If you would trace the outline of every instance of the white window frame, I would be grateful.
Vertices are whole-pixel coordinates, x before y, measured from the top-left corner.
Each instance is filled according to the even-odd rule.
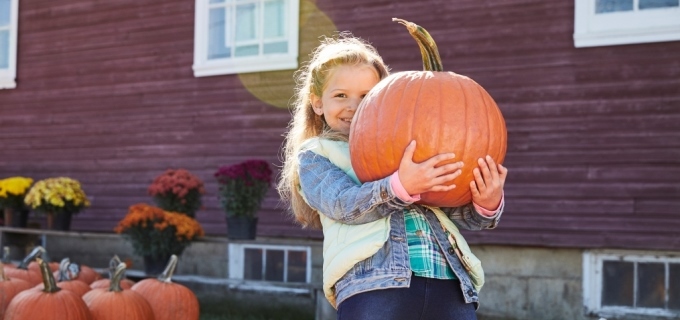
[[[0,69],[0,89],[11,89],[16,88],[16,77],[18,32],[18,10],[19,0],[10,0],[10,9],[9,42],[9,64],[8,69]],[[5,27],[4,30],[8,30]]]
[[[575,47],[586,47],[616,45],[654,42],[675,41],[680,40],[680,7],[666,8],[658,8],[642,10],[637,9],[639,0],[633,0],[633,11],[611,12],[599,14],[595,13],[595,0],[575,0],[575,18],[573,39]]]
[[[664,309],[652,308],[640,308],[617,306],[602,306],[601,298],[602,294],[602,287],[603,261],[643,262],[666,263],[680,263],[680,253],[666,253],[660,252],[656,254],[652,254],[649,252],[638,252],[618,250],[592,250],[583,252],[583,302],[587,313],[591,313],[603,317],[614,317],[628,315],[638,315],[668,317],[674,318],[680,316],[680,313]],[[666,275],[666,282],[668,282],[668,275]]]
[[[218,59],[207,59],[208,37],[209,5],[209,0],[196,0],[195,13],[194,58],[193,70],[195,77],[222,75],[253,72],[284,70],[297,69],[298,65],[298,52],[299,14],[300,0],[285,0],[287,10],[285,14],[287,21],[285,33],[288,40],[288,49],[286,54],[264,54],[254,57],[234,57]],[[253,3],[263,3],[267,0],[252,0]]]
[[[229,267],[228,275],[230,279],[243,280],[243,282],[231,286],[240,289],[260,291],[281,292],[287,292],[305,294],[311,292],[312,256],[311,247],[307,246],[281,245],[275,245],[251,243],[229,243],[228,247]],[[266,251],[271,250],[284,251],[284,277],[287,276],[288,258],[287,251],[302,251],[306,252],[307,259],[306,264],[306,275],[305,282],[277,282],[262,280],[248,280],[244,279],[244,267],[245,257],[244,255],[245,249],[259,249],[263,250],[263,268],[266,268]]]

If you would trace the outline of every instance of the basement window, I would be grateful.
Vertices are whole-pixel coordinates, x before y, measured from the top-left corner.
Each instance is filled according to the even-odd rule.
[[[575,0],[575,26],[573,35],[575,47],[584,47],[616,45],[655,42],[674,41],[680,40],[680,0]]]
[[[612,317],[626,315],[643,315],[667,317],[680,317],[680,258],[677,254],[657,255],[652,255],[647,252],[643,253],[611,251],[591,251],[584,253],[583,272],[584,304],[589,312],[604,317]]]
[[[245,280],[239,288],[267,291],[287,291],[303,293],[309,292],[308,288],[311,281],[311,248],[306,246],[272,245],[267,245],[251,243],[229,243],[229,278]]]

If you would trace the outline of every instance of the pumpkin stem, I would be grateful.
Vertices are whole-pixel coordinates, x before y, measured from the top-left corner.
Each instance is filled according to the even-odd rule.
[[[4,246],[3,249],[2,263],[6,263],[10,262],[9,256],[10,254],[10,248],[8,246]]]
[[[170,259],[165,269],[161,275],[156,278],[160,281],[169,283],[171,282],[171,278],[175,270],[178,261],[178,257],[174,254],[172,255],[171,255]]]
[[[59,282],[70,280],[67,278],[69,278],[67,274],[69,263],[70,265],[70,260],[69,258],[65,258],[60,261],[60,264],[58,270],[58,279],[55,279]]]
[[[2,282],[10,280],[9,277],[6,276],[4,270],[4,263],[0,262],[0,282]]]
[[[111,277],[109,291],[112,292],[119,292],[123,291],[123,290],[120,284],[124,276],[126,269],[126,264],[122,262],[120,262],[116,267]]]
[[[114,255],[110,261],[108,270],[109,272],[109,277],[110,279],[114,277],[113,276],[118,266],[122,261],[120,259],[117,255]]]
[[[437,45],[429,33],[422,27],[414,23],[398,18],[394,18],[391,20],[406,26],[407,30],[416,41],[420,48],[423,62],[424,71],[444,71],[440,56],[439,55]]]
[[[41,246],[37,246],[24,258],[17,268],[27,270],[30,263],[32,261],[40,257],[45,253],[45,249]]]
[[[43,260],[39,257],[36,257],[35,259],[39,265],[41,273],[44,286],[43,292],[48,293],[53,293],[57,292],[61,290],[57,285],[53,275],[48,265],[48,263]]]

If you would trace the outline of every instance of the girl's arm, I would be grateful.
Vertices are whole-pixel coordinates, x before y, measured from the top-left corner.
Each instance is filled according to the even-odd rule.
[[[331,219],[347,224],[359,224],[371,222],[385,217],[395,209],[402,209],[411,203],[405,202],[396,197],[390,185],[390,177],[358,185],[341,169],[333,164],[326,158],[311,151],[305,151],[299,154],[300,166],[299,172],[300,178],[300,186],[309,205]]]

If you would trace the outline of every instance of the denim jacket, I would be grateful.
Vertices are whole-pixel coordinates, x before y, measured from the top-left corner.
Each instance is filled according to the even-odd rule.
[[[467,303],[474,303],[478,306],[478,294],[471,282],[470,278],[450,244],[435,214],[425,207],[400,200],[394,193],[390,186],[390,177],[358,185],[341,169],[332,163],[326,158],[308,150],[299,153],[300,167],[300,186],[309,205],[325,216],[336,221],[347,224],[362,224],[388,217],[390,225],[390,235],[382,247],[371,257],[357,263],[340,279],[335,284],[336,302],[338,306],[343,300],[356,294],[377,289],[409,287],[412,273],[410,268],[403,210],[408,209],[417,210],[424,214],[448,262],[461,284],[461,289]],[[441,208],[457,227],[468,230],[478,230],[495,227],[500,219],[503,207],[491,218],[477,212],[472,204],[464,206],[453,208]]]

